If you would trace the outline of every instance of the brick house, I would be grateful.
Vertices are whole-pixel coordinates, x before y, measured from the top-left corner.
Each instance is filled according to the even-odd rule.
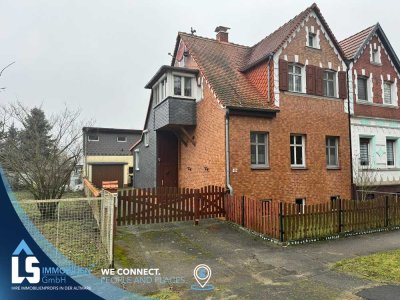
[[[340,42],[343,50],[350,63],[348,70],[351,110],[351,118],[353,170],[354,183],[358,185],[358,189],[363,189],[390,192],[400,192],[400,113],[398,100],[399,94],[398,79],[400,75],[400,63],[384,32],[378,23]]]
[[[229,43],[228,27],[217,26],[215,39],[179,32],[177,38],[171,66],[163,66],[145,87],[152,90],[142,139],[131,149],[136,158],[134,185],[138,187],[169,186],[198,187],[211,184],[228,187],[232,194],[251,196],[258,199],[278,200],[302,204],[307,203],[326,202],[335,197],[350,198],[351,184],[349,129],[349,119],[345,109],[347,95],[345,57],[337,41],[315,3],[252,47]]]

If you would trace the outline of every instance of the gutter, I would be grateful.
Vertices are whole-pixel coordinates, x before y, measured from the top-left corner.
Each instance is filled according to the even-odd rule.
[[[233,187],[231,186],[230,175],[230,155],[229,136],[229,108],[226,108],[225,115],[225,147],[226,167],[226,185],[228,189],[230,194],[233,195]]]

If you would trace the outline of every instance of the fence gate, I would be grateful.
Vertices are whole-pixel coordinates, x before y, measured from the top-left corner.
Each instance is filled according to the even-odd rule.
[[[118,191],[117,225],[130,225],[195,220],[202,218],[208,218],[225,216],[224,202],[225,188],[213,186],[208,186],[200,189],[174,188],[164,188],[164,187],[148,189],[126,189]]]

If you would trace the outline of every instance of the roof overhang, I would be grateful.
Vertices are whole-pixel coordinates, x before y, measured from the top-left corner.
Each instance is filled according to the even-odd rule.
[[[257,117],[270,118],[274,118],[279,111],[279,109],[260,108],[240,107],[227,107],[228,110],[230,115],[247,116]]]

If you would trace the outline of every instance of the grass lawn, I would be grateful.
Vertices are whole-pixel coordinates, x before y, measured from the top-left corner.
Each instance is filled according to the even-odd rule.
[[[77,265],[83,267],[90,267],[95,271],[102,267],[108,267],[105,249],[100,240],[100,234],[99,227],[94,219],[93,212],[88,201],[80,201],[62,202],[58,204],[59,217],[52,219],[43,219],[35,202],[27,202],[21,203],[21,206],[39,231],[45,236],[47,240],[51,243],[63,254]],[[27,200],[33,200],[32,194],[27,191],[18,191],[13,193],[18,201]],[[85,198],[83,192],[68,192],[63,195],[62,199],[81,198]]]
[[[333,265],[333,269],[340,271],[364,278],[381,282],[393,283],[400,284],[400,249],[396,250],[376,253],[371,255],[358,257],[350,259],[346,259],[338,262]]]

